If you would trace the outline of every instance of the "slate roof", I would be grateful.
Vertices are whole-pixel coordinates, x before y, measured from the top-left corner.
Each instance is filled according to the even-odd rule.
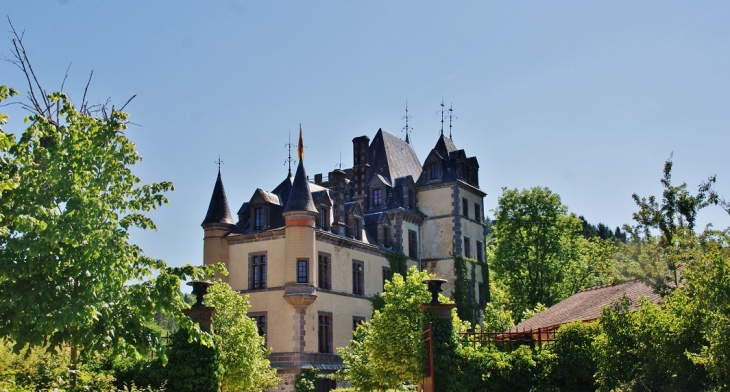
[[[371,169],[368,178],[378,174],[387,179],[389,184],[393,184],[395,179],[410,175],[414,178],[419,178],[422,170],[421,164],[415,152],[410,144],[385,130],[381,128],[376,134],[369,147],[369,155],[368,159]]]
[[[225,191],[222,182],[220,170],[219,170],[217,178],[211,198],[208,210],[202,225],[215,223],[234,224],[229,208]]]
[[[449,156],[449,154],[457,150],[457,149],[452,139],[447,137],[442,134],[435,145],[434,150],[440,154],[440,156],[445,158]]]
[[[283,212],[294,211],[302,211],[317,212],[313,202],[312,196],[303,163],[301,160],[298,165],[297,170],[292,183],[290,194]]]
[[[575,321],[590,321],[600,318],[602,308],[613,303],[621,298],[625,293],[632,300],[631,310],[639,308],[639,297],[645,297],[651,301],[657,303],[662,301],[661,296],[653,292],[651,287],[638,280],[632,280],[614,286],[608,285],[585,289],[578,292],[572,296],[520,323],[509,331],[514,332],[542,328],[553,327]]]

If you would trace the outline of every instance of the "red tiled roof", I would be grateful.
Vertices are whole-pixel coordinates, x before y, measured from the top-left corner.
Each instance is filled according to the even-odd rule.
[[[662,302],[662,297],[653,292],[652,288],[644,283],[637,280],[632,280],[613,286],[609,285],[599,286],[582,290],[572,296],[520,323],[509,331],[511,332],[558,326],[573,321],[590,321],[600,318],[603,306],[612,304],[626,294],[632,302],[630,309],[636,309],[639,305],[639,297],[645,297],[655,303]]]

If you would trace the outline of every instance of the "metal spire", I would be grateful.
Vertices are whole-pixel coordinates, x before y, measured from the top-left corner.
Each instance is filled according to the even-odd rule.
[[[449,138],[453,140],[452,135],[452,119],[457,119],[457,117],[455,116],[453,116],[453,105],[454,104],[450,103],[450,108],[448,109],[449,113]]]
[[[224,162],[220,159],[220,154],[218,160],[213,163],[216,163],[218,166],[218,170],[220,174],[221,169],[221,165],[226,163]]]
[[[445,109],[444,108],[445,106],[443,102],[443,97],[440,106],[441,106],[441,110],[439,111],[441,114],[441,136],[443,136],[444,132],[444,113]]]
[[[297,161],[293,159],[291,155],[291,148],[296,145],[291,143],[291,132],[289,129],[289,142],[285,144],[285,147],[288,147],[288,156],[285,162],[286,165],[288,162],[288,174],[290,177],[292,173],[291,170],[291,166],[292,162],[296,162]]]
[[[339,163],[335,165],[341,170],[343,166],[342,162],[341,151],[340,149],[340,156]]]
[[[413,117],[409,115],[408,110],[408,103],[406,100],[406,106],[405,110],[406,114],[405,115],[402,119],[405,119],[405,127],[402,129],[405,130],[406,136],[406,140],[405,138],[406,143],[410,143],[409,136],[410,132],[414,129],[413,128],[409,127],[409,120]]]

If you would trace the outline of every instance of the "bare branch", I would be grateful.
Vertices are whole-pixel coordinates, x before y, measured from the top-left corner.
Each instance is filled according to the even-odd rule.
[[[129,98],[127,102],[118,110],[123,111],[126,106],[136,97],[136,94],[133,95],[133,96]]]
[[[94,71],[92,70],[90,74],[89,78],[85,87],[82,99],[81,106],[81,111],[83,112],[87,107],[88,103],[86,100],[87,92],[91,81],[93,76]]]
[[[66,81],[68,76],[68,72],[72,64],[73,63],[70,63],[66,70],[65,75],[62,82],[61,86],[60,91],[63,91],[65,85],[65,81]]]

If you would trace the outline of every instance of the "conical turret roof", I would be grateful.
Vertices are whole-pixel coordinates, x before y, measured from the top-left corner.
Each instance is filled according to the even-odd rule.
[[[307,178],[302,160],[300,160],[292,185],[288,200],[283,212],[296,211],[318,212],[314,205]]]
[[[218,223],[234,225],[234,223],[232,219],[221,177],[220,169],[219,171],[207,213],[202,225]]]

